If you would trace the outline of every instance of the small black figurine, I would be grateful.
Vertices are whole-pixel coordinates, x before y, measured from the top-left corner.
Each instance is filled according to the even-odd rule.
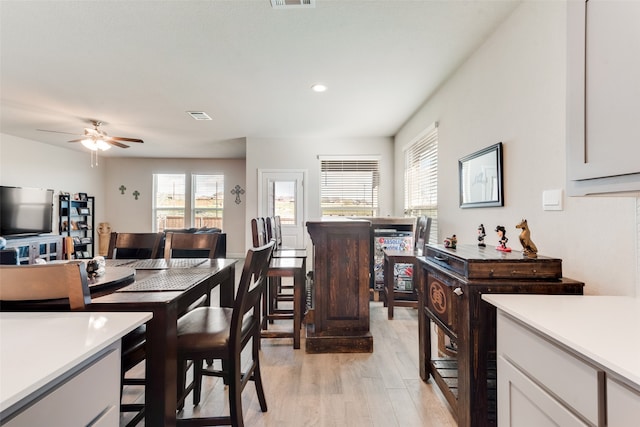
[[[499,240],[499,246],[495,248],[500,251],[507,252],[511,252],[511,248],[507,247],[508,238],[506,236],[506,230],[504,226],[502,226],[498,225],[495,230],[498,234]]]
[[[484,241],[484,239],[486,235],[485,229],[483,224],[480,224],[478,228],[478,238],[477,236],[478,242],[478,246],[481,247],[486,247],[486,245]]]

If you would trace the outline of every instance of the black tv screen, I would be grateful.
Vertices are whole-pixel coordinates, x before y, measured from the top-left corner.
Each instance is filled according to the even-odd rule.
[[[53,190],[48,189],[28,188],[0,186],[0,236],[33,235],[48,233],[52,233],[53,211]]]

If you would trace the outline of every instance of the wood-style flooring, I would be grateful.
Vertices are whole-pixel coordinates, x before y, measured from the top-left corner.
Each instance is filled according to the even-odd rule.
[[[253,427],[350,426],[412,427],[417,426],[447,427],[457,425],[446,402],[432,380],[425,384],[419,377],[418,364],[418,330],[417,310],[403,307],[395,308],[395,320],[387,320],[387,312],[380,302],[371,302],[370,327],[374,340],[374,352],[370,354],[305,354],[303,337],[300,351],[292,349],[292,339],[262,339],[261,363],[268,411],[261,413],[253,383],[249,383],[243,393],[243,406],[245,425]],[[215,415],[228,413],[226,390],[219,378],[205,376],[202,401],[195,409],[188,398],[184,414],[197,413]],[[132,401],[145,398],[140,391],[127,386],[123,400]],[[288,327],[291,321],[278,321],[276,327]],[[125,425],[129,416],[122,416],[120,425]],[[139,372],[143,372],[143,367],[138,367]]]

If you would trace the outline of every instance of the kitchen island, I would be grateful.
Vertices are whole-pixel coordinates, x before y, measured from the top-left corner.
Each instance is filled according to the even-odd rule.
[[[620,296],[500,295],[483,295],[483,299],[497,308],[498,407],[498,424],[530,426],[563,425],[629,426],[637,424],[640,417],[640,336],[637,331],[640,324],[640,299]]]
[[[76,425],[119,426],[120,377],[120,341],[125,334],[152,318],[150,313],[55,312],[1,312],[0,318],[0,420],[2,426],[50,425]]]

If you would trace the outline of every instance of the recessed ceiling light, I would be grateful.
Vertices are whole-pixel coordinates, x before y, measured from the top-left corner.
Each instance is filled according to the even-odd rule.
[[[187,111],[188,114],[196,120],[212,120],[212,119],[207,113],[199,111]]]
[[[312,84],[311,88],[313,91],[318,92],[324,92],[328,89],[327,86],[321,83],[317,83],[313,85]]]

